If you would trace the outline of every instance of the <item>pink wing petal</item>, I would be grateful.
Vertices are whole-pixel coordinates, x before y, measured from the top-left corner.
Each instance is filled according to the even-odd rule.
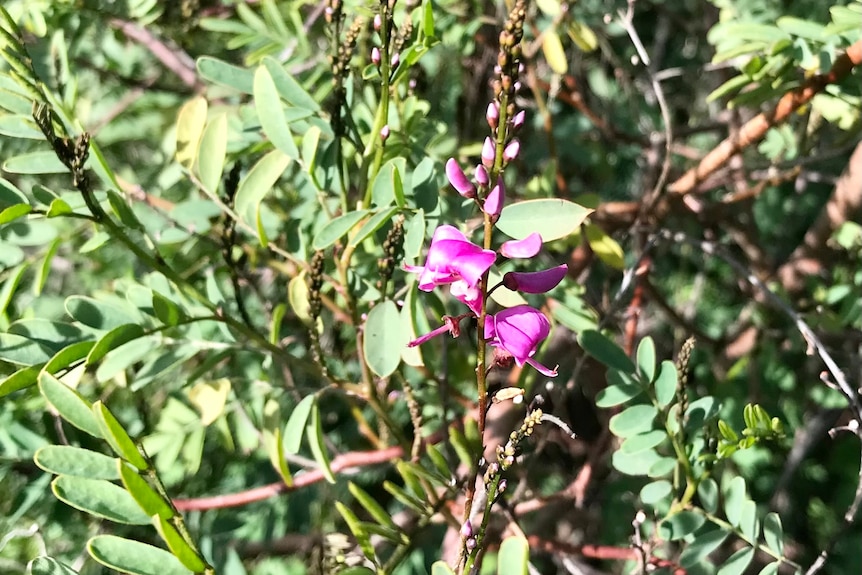
[[[540,234],[534,232],[521,240],[511,240],[503,243],[500,249],[500,253],[507,258],[530,258],[534,256],[541,250],[542,244],[542,239]]]
[[[562,264],[553,268],[537,272],[509,272],[504,275],[503,282],[504,286],[510,290],[536,294],[544,293],[552,289],[558,285],[567,274],[568,268],[566,264]]]

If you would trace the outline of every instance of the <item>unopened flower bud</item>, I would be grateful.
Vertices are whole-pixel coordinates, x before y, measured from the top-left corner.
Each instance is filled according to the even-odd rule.
[[[452,186],[457,190],[460,195],[466,198],[474,198],[476,195],[476,190],[472,183],[468,180],[457,161],[451,157],[447,162],[445,167],[447,178]]]
[[[486,112],[486,119],[488,123],[492,130],[496,130],[498,125],[499,117],[499,105],[495,102],[489,102]]]
[[[388,138],[390,134],[390,129],[388,125],[389,124],[385,125],[381,128],[380,133],[381,140],[385,142]]]
[[[520,129],[524,125],[526,113],[525,110],[522,110],[513,117],[512,122],[512,128],[516,130]]]
[[[393,68],[397,68],[400,62],[400,58],[399,53],[395,52],[392,56],[390,62],[391,67]]]
[[[505,185],[501,176],[494,187],[488,194],[483,204],[483,211],[493,217],[499,216],[502,210],[505,198]]]
[[[465,542],[465,546],[468,552],[470,552],[477,547],[477,542],[475,538],[471,537],[472,538],[468,538]]]
[[[487,168],[491,168],[494,164],[495,159],[496,155],[495,145],[493,141],[490,137],[486,137],[484,141],[481,153],[482,164]]]
[[[465,538],[471,538],[473,535],[473,527],[471,522],[468,518],[462,525],[460,530],[460,534]]]
[[[504,276],[503,281],[503,285],[510,290],[536,294],[544,293],[554,288],[564,279],[569,269],[565,263],[560,265],[540,272],[507,272]]]
[[[498,493],[501,494],[506,491],[507,485],[507,481],[504,477],[499,481],[498,488]]]
[[[380,14],[379,13],[374,16],[373,21],[373,26],[374,30],[379,32],[381,30],[382,26],[382,18]]]
[[[483,187],[487,186],[490,182],[490,178],[489,174],[487,170],[482,164],[477,164],[475,172],[475,179],[478,184]]]
[[[521,89],[523,85],[522,84],[520,81],[516,81],[513,85],[513,88],[515,92],[519,92]]]
[[[371,49],[371,61],[375,66],[379,66],[381,61],[381,53],[378,47],[376,46]]]
[[[520,143],[518,139],[513,139],[505,148],[503,153],[503,157],[504,161],[509,162],[517,158],[519,154],[520,150]]]

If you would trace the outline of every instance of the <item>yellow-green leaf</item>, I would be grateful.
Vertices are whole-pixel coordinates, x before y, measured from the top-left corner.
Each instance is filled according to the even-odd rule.
[[[542,46],[545,58],[554,73],[562,75],[566,73],[568,69],[568,64],[566,55],[560,38],[555,30],[548,30],[544,33]]]
[[[197,408],[201,415],[202,425],[207,426],[213,423],[224,411],[228,394],[231,388],[230,382],[226,377],[212,382],[201,382],[192,387],[188,392],[189,401]]]
[[[196,97],[188,102],[181,108],[178,116],[176,138],[176,156],[179,163],[189,170],[194,164],[199,142],[205,125],[208,105],[206,100],[202,97]]]
[[[616,269],[625,269],[624,254],[621,246],[598,226],[591,224],[586,224],[586,237],[593,252],[606,264]]]

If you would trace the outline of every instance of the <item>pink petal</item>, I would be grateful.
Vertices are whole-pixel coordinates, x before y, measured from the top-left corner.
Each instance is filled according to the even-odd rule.
[[[471,286],[464,280],[460,280],[451,284],[450,289],[450,294],[457,299],[469,307],[472,312],[478,316],[481,312],[481,292],[477,287]]]
[[[485,250],[471,243],[467,242],[466,244],[462,244],[460,249],[454,256],[450,262],[449,267],[460,275],[471,287],[476,285],[479,281],[484,273],[489,269],[496,259],[496,253],[491,250]]]
[[[568,268],[566,264],[562,264],[553,268],[537,272],[509,272],[504,275],[503,282],[504,286],[513,291],[520,291],[526,293],[538,294],[547,292],[557,286],[567,274]]]
[[[486,168],[482,164],[478,164],[476,168],[475,173],[475,179],[477,183],[481,186],[487,186],[490,181],[490,177]]]
[[[551,377],[555,377],[558,375],[557,370],[558,365],[552,370],[533,359],[529,358],[524,362],[534,367],[538,371],[544,375]]]
[[[451,185],[457,190],[460,195],[470,198],[475,197],[476,191],[472,183],[468,180],[457,161],[451,157],[447,162],[445,168],[447,177]]]
[[[502,210],[505,198],[505,186],[502,177],[499,177],[495,186],[488,194],[483,204],[483,211],[492,216],[499,216]]]
[[[518,365],[522,365],[526,360],[534,354],[539,343],[545,339],[550,332],[550,324],[546,317],[539,311],[527,305],[520,305],[500,311],[495,316],[496,339],[500,345],[512,354]]]
[[[503,243],[500,249],[501,255],[508,258],[531,258],[537,254],[541,249],[542,245],[542,239],[539,233],[534,232],[521,240],[511,240]]]

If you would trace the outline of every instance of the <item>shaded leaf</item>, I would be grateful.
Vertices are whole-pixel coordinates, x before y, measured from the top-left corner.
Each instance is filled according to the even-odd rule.
[[[76,427],[96,437],[102,437],[97,421],[91,410],[91,405],[76,391],[72,389],[50,374],[43,372],[39,376],[39,388],[41,393],[61,417]]]
[[[117,459],[92,451],[73,446],[57,445],[51,445],[40,448],[34,455],[34,461],[38,467],[48,472],[58,475],[66,475],[84,477],[93,479],[116,480],[120,478],[117,466]]]
[[[621,348],[601,333],[595,330],[585,330],[578,335],[578,342],[585,352],[594,357],[595,359],[609,367],[616,369],[627,374],[634,374],[636,370],[634,364]]]
[[[397,369],[401,360],[400,351],[407,343],[407,336],[400,320],[400,314],[397,306],[393,301],[387,300],[375,306],[369,313],[365,324],[363,346],[363,353],[370,370],[380,377],[388,377]]]
[[[110,535],[97,535],[89,540],[87,547],[90,554],[96,561],[108,567],[121,572],[136,575],[191,575],[191,571],[187,569],[169,552],[150,545]]]
[[[100,518],[108,519],[118,523],[141,525],[150,524],[150,517],[141,511],[140,507],[126,490],[108,481],[97,479],[61,475],[52,482],[52,490],[57,498],[70,506]]]

